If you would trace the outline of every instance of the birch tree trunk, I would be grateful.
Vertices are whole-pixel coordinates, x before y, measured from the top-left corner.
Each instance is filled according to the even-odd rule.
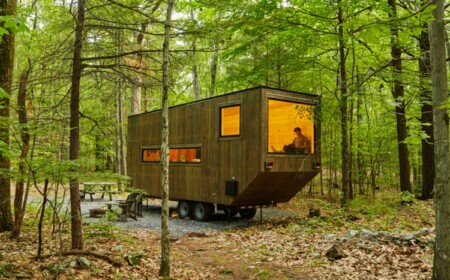
[[[429,4],[434,4],[435,8],[433,11],[434,18],[430,24],[431,55],[432,69],[432,87],[434,114],[433,118],[434,122],[434,134],[435,138],[434,147],[436,175],[433,194],[434,193],[436,228],[436,232],[434,253],[433,274],[432,279],[437,280],[450,279],[450,177],[448,171],[450,167],[449,148],[448,112],[447,111],[448,89],[446,65],[445,40],[444,7],[444,0],[438,0],[434,1],[430,0]]]
[[[14,34],[11,32],[0,37],[0,121],[0,142],[4,143],[4,149],[9,149],[9,135],[10,99],[8,95],[11,95],[14,64],[14,42]],[[8,151],[0,151],[0,228],[0,232],[7,231],[11,231],[13,228],[13,222],[10,199],[11,199],[10,181],[9,172],[11,165],[9,157],[7,156]],[[16,12],[16,0],[0,0],[0,16],[14,16]]]
[[[167,0],[167,11],[165,25],[165,36],[163,46],[163,54],[162,73],[163,73],[162,82],[162,139],[160,156],[161,164],[162,203],[161,208],[162,208],[161,221],[161,260],[159,276],[166,277],[170,277],[170,253],[169,230],[169,204],[168,206],[169,198],[169,123],[168,100],[169,83],[168,79],[169,63],[170,35],[170,29],[173,4],[173,0]]]
[[[132,90],[131,103],[131,114],[138,114],[141,112],[142,80],[141,74],[140,74],[143,58],[141,52],[136,55],[136,66],[137,73],[134,73],[132,79],[131,77],[132,82],[131,86]],[[139,33],[137,37],[137,44],[138,48],[142,49],[142,45],[144,37],[147,27],[147,22],[141,24],[141,28]]]
[[[210,67],[210,84],[209,97],[215,96],[216,92],[216,80],[218,65],[218,43],[214,41],[213,44],[213,53],[211,58]]]
[[[79,159],[80,139],[79,123],[80,103],[80,90],[81,74],[82,70],[81,61],[83,34],[85,11],[85,0],[78,0],[78,14],[76,20],[76,24],[73,61],[71,94],[70,107],[70,143],[69,160],[75,160]],[[77,178],[72,178],[70,181],[70,192],[71,214],[71,227],[72,249],[82,249],[83,247],[82,229],[81,218],[79,183]]]
[[[199,84],[198,73],[197,54],[196,36],[194,33],[193,37],[194,36],[192,44],[192,58],[193,64],[192,68],[193,82],[193,87],[194,101],[198,100],[199,98]],[[191,20],[194,21],[195,19],[194,12],[192,8],[191,7],[190,12]]]

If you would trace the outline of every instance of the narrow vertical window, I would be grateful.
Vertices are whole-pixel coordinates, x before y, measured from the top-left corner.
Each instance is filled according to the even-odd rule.
[[[232,136],[239,136],[240,134],[240,105],[236,105],[238,106],[234,106],[224,107],[220,108],[220,135],[221,137]]]

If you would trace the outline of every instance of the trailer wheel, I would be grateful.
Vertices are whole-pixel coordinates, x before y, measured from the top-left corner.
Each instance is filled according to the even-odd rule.
[[[242,218],[247,219],[252,219],[256,214],[257,209],[255,208],[241,208],[243,209],[239,209],[239,213]]]
[[[181,201],[178,202],[177,210],[178,212],[178,217],[181,219],[183,219],[187,217],[191,217],[192,213],[192,205],[190,202],[181,200]]]
[[[208,203],[206,203],[198,202],[194,204],[194,206],[192,214],[194,219],[198,221],[207,221],[210,217],[212,212],[212,208],[210,204]]]
[[[223,210],[225,214],[228,218],[234,217],[235,216],[239,213],[237,208],[233,207],[225,207]]]

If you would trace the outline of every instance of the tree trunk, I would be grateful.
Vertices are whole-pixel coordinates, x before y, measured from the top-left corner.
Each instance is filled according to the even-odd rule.
[[[29,149],[30,135],[27,127],[28,123],[26,104],[28,77],[31,70],[31,65],[21,74],[17,101],[18,99],[17,111],[21,128],[21,139],[22,143],[21,152],[19,159],[18,170],[19,177],[17,180],[14,201],[14,228],[11,237],[13,239],[18,239],[20,236],[23,219],[26,207],[26,197],[24,197],[24,188],[26,169],[26,160]]]
[[[213,42],[213,52],[210,65],[210,86],[209,97],[211,97],[215,95],[216,85],[216,80],[218,64],[218,55],[217,42]]]
[[[37,259],[41,258],[43,246],[43,233],[42,235],[43,222],[45,214],[46,206],[48,199],[48,188],[49,180],[45,178],[43,193],[43,200],[41,208],[40,216],[38,226],[38,242]]]
[[[123,91],[123,82],[120,77],[116,77],[115,84],[115,137],[114,141],[115,155],[115,160],[114,171],[122,175],[127,175],[126,164],[126,153],[124,135],[124,109],[125,99]],[[121,33],[118,31],[115,36],[116,50],[116,55],[122,52],[121,37]],[[118,188],[120,192],[123,186],[121,182],[119,182]],[[116,65],[120,64],[119,58],[117,56],[115,60]]]
[[[168,0],[167,5],[167,11],[165,25],[165,36],[163,46],[163,58],[162,71],[163,75],[162,82],[162,138],[160,157],[161,163],[162,205],[161,224],[161,260],[159,276],[166,277],[170,277],[170,253],[169,230],[169,181],[169,120],[168,103],[169,83],[168,79],[169,65],[170,33],[171,20],[173,5],[173,0]]]
[[[125,107],[125,99],[124,95],[122,91],[120,91],[119,96],[118,104],[119,122],[119,151],[120,155],[119,159],[120,161],[120,165],[119,174],[127,176],[126,161],[126,151],[125,144],[126,146],[125,139],[124,129],[125,117],[124,109]],[[121,86],[120,89],[122,88]]]
[[[76,21],[75,39],[74,48],[71,95],[70,106],[70,143],[69,160],[75,160],[79,159],[80,139],[79,123],[80,91],[81,71],[82,73],[81,59],[83,35],[85,8],[85,0],[78,0],[78,13]],[[77,178],[72,178],[70,181],[71,219],[71,225],[72,249],[83,249],[82,227],[81,220],[80,198],[79,189],[79,183]]]
[[[193,36],[194,36],[192,44],[192,58],[193,64],[192,68],[193,82],[193,87],[194,101],[198,100],[199,98],[199,83],[198,74],[197,55],[196,37],[195,33]],[[194,21],[195,19],[194,13],[192,8],[191,7],[190,12],[191,20]]]
[[[350,162],[348,138],[348,120],[347,113],[348,115],[347,100],[348,98],[347,91],[346,60],[344,34],[343,23],[344,25],[343,11],[341,6],[342,2],[339,0],[338,3],[338,17],[339,55],[340,66],[339,73],[339,86],[341,94],[340,102],[341,124],[341,149],[342,171],[342,197],[341,206],[346,207],[350,197],[350,173]]]
[[[364,192],[364,187],[363,187],[365,175],[364,168],[364,158],[362,153],[363,145],[363,141],[361,131],[359,134],[358,132],[357,143],[356,166],[357,171],[358,193],[362,195]],[[360,128],[363,118],[362,109],[361,109],[363,102],[362,103],[363,91],[360,82],[358,71],[357,72],[357,82],[358,90],[357,95],[356,118],[356,126]]]
[[[103,161],[102,160],[102,153],[103,147],[100,135],[96,134],[94,137],[95,143],[95,170],[96,172],[100,172],[104,171],[105,165]]]
[[[353,127],[354,126],[353,119],[354,103],[352,99],[350,99],[350,108],[348,111],[348,129],[349,133],[348,146],[349,146],[348,150],[349,159],[348,157],[349,165],[349,169],[348,173],[349,175],[348,179],[349,183],[349,199],[351,200],[353,199],[355,195],[353,187],[354,175],[354,155],[352,151],[353,149],[354,141],[353,136],[354,132]]]
[[[132,80],[131,111],[132,114],[137,114],[141,112],[141,100],[142,82],[142,78],[140,72],[141,67],[143,58],[141,53],[136,54],[137,63],[136,61],[137,66],[136,67],[137,73],[134,74]],[[141,49],[144,36],[145,32],[146,32],[148,23],[145,22],[141,24],[141,29],[137,37],[137,47]]]
[[[445,34],[447,54],[447,59],[446,57],[448,64],[448,71],[450,71],[450,37],[448,33],[449,33],[448,30],[445,30]]]
[[[9,129],[10,101],[9,96],[11,95],[14,63],[14,53],[15,49],[14,42],[14,35],[11,31],[10,34],[5,34],[0,37],[0,123],[0,140],[3,144],[3,149],[9,149]],[[10,198],[11,200],[10,179],[9,172],[11,165],[7,150],[4,151],[0,150],[0,168],[1,172],[0,179],[0,232],[7,231],[11,231],[13,228],[13,222]],[[0,0],[0,16],[14,16],[16,12],[16,0]],[[0,22],[0,27],[4,24]]]
[[[430,1],[430,3],[435,3],[435,8],[433,11],[434,18],[430,24],[431,53],[432,71],[432,85],[434,116],[434,133],[435,139],[434,146],[436,169],[436,175],[434,188],[435,218],[436,233],[434,249],[434,253],[433,274],[432,279],[437,280],[446,279],[450,279],[450,183],[450,176],[448,171],[450,167],[448,115],[447,111],[448,89],[446,65],[445,42],[444,5],[444,0]]]
[[[199,87],[198,68],[197,63],[196,46],[196,42],[194,38],[192,49],[193,48],[192,58],[193,60],[193,64],[194,64],[192,68],[193,82],[193,89],[194,101],[199,100]]]
[[[115,149],[115,159],[114,172],[121,174],[124,169],[123,165],[122,154],[122,132],[123,134],[122,123],[123,100],[123,96],[122,89],[123,91],[122,82],[117,78],[115,85],[115,139],[114,143]],[[119,184],[119,190],[121,190],[121,186]]]
[[[421,58],[419,61],[419,66],[421,85],[421,119],[422,129],[429,138],[422,140],[422,148],[421,152],[422,160],[422,192],[421,199],[431,199],[435,176],[434,151],[433,142],[434,144],[433,121],[433,114],[432,95],[429,83],[431,74],[430,45],[428,31],[428,24],[425,24],[422,30],[419,45],[421,52]]]
[[[132,78],[132,82],[131,89],[132,87],[131,107],[131,114],[139,114],[141,111],[141,102],[142,78],[138,75],[140,74],[133,74],[136,76]]]
[[[393,68],[393,84],[392,95],[397,104],[395,108],[397,133],[398,152],[399,160],[400,184],[400,190],[405,191],[412,192],[410,178],[409,153],[407,144],[404,142],[407,137],[407,126],[405,102],[403,98],[404,96],[404,88],[402,78],[402,52],[401,48],[398,44],[399,31],[397,26],[397,22],[393,22],[390,27],[391,37],[391,55],[392,59],[391,63]],[[390,18],[397,21],[397,11],[396,0],[387,0],[392,10],[391,11]]]

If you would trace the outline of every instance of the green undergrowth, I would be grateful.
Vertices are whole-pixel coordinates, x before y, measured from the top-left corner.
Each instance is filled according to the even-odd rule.
[[[404,193],[388,192],[378,192],[374,199],[369,199],[362,196],[358,196],[350,202],[348,212],[362,219],[355,222],[362,226],[367,225],[367,227],[374,230],[396,232],[414,231],[424,227],[432,227],[434,224],[434,210],[432,206],[432,201],[422,201],[412,198],[412,196]]]
[[[120,227],[114,224],[112,221],[118,221],[117,213],[109,210],[106,215],[94,222],[83,222],[82,228],[84,241],[87,246],[93,245],[96,243],[115,241],[127,244],[132,244],[136,243],[136,239],[132,238],[126,229]],[[61,234],[65,242],[70,240],[70,213],[68,209],[56,208],[57,212],[56,215],[53,209],[48,203],[42,220],[42,230],[45,234],[44,243],[50,242],[51,243],[57,242],[60,238],[54,238]],[[26,211],[26,216],[22,228],[22,232],[36,234],[40,221],[41,203],[28,203]]]
[[[381,191],[376,193],[375,198],[359,195],[351,200],[345,209],[340,206],[339,199],[321,198],[312,198],[298,197],[291,201],[289,208],[298,214],[296,219],[283,228],[296,232],[300,231],[307,234],[319,232],[328,233],[350,230],[350,229],[357,230],[362,228],[379,231],[386,231],[394,233],[409,232],[415,231],[421,228],[425,227],[429,228],[434,226],[434,210],[432,205],[432,201],[420,201],[407,194],[403,193],[388,191]],[[319,217],[309,217],[309,208],[317,209],[321,212]]]
[[[122,243],[131,244],[136,244],[136,239],[131,236],[127,233],[127,229],[122,228],[111,223],[105,220],[100,220],[95,223],[87,223],[83,224],[83,232],[86,240],[97,240],[94,242],[98,242],[102,240],[106,242],[110,242],[115,241]]]

